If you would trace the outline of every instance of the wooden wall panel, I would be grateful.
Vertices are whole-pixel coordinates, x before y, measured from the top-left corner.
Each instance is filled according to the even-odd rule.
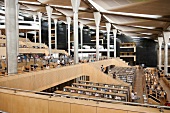
[[[28,102],[29,102],[30,106],[30,113],[49,113],[48,110],[48,100],[46,99],[34,98],[30,98]]]
[[[0,93],[0,110],[1,110],[11,113],[12,111],[12,104],[11,95],[9,94]]]
[[[103,108],[99,108],[98,106],[97,111],[97,113],[127,113],[127,111],[119,110],[113,109]]]
[[[128,111],[128,113],[143,113],[141,112],[140,112]],[[149,111],[147,112],[149,113]]]
[[[70,113],[70,103],[59,102],[53,101],[49,101],[49,113]]]
[[[30,108],[29,104],[30,106],[29,102],[29,98],[27,97],[25,97],[17,95],[13,95],[12,98],[12,113],[29,113],[29,106]]]
[[[71,113],[98,113],[96,111],[96,107],[91,106],[87,106],[75,104],[71,104]]]
[[[19,92],[15,93],[13,91],[5,90],[0,90],[0,109],[7,112],[12,113],[160,113],[158,108],[151,108],[136,106],[131,106],[127,105],[117,104],[102,103],[96,104],[96,102],[90,101],[74,100],[65,98],[61,98],[57,97],[49,98],[48,97],[43,95],[39,95],[27,93],[23,93]],[[169,113],[170,110],[164,110],[164,113]],[[119,110],[116,109],[121,109]]]

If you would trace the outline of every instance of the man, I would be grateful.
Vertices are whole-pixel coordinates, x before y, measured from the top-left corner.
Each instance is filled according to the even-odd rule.
[[[116,72],[113,73],[113,78],[116,79]]]
[[[103,65],[101,65],[101,66],[101,70],[103,73],[104,69]]]
[[[135,95],[133,90],[132,89],[131,96],[131,100],[133,103],[135,99]]]

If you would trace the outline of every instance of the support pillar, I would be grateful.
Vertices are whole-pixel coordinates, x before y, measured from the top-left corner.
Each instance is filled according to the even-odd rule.
[[[82,48],[83,50],[83,24],[81,22],[79,26],[80,26],[80,35],[81,45],[80,43],[81,47],[81,57],[83,60]]]
[[[20,4],[16,3],[17,10],[16,11],[16,22],[18,25],[17,24],[16,28],[17,38],[16,36],[17,43],[17,55],[19,55],[19,25],[18,21],[19,11]],[[17,0],[17,1],[18,1],[19,0]]]
[[[164,59],[164,74],[167,75],[168,75],[168,41],[169,43],[170,32],[163,32],[164,37],[164,41],[165,45],[164,50],[165,54]]]
[[[59,20],[55,19],[54,18],[55,30],[55,49],[57,49],[57,21]]]
[[[36,29],[35,32],[34,37],[34,41],[36,44]],[[36,15],[33,15],[34,22],[36,22]]]
[[[96,27],[96,60],[99,60],[99,28],[101,17],[101,16],[100,12],[94,12],[94,16]]]
[[[110,23],[106,23],[107,37],[107,59],[111,58],[110,57],[110,34],[111,24]]]
[[[113,29],[114,39],[114,58],[116,58],[116,41],[117,29]]]
[[[74,64],[77,64],[79,62],[78,57],[78,9],[80,5],[80,0],[71,0],[72,8],[73,6],[74,18],[73,16],[74,19],[74,23],[73,21],[74,25],[72,26],[74,26],[73,30],[74,28]]]
[[[17,35],[17,31],[16,29],[18,25],[17,21],[16,20],[17,17],[16,12],[18,10],[17,3],[18,5],[18,0],[7,0],[3,1],[5,2],[5,21],[6,29],[5,27],[6,33],[6,53],[7,67],[7,71],[9,75],[12,74],[16,74],[17,72],[17,48],[18,40],[16,39]]]
[[[158,37],[159,51],[158,55],[159,53],[158,61],[158,66],[159,70],[161,70],[162,60],[162,49],[163,37]]]
[[[49,6],[46,6],[46,9],[48,17],[48,35],[49,41],[48,39],[49,43],[49,53],[51,56],[51,17],[53,9]]]
[[[42,45],[41,40],[41,23],[42,13],[40,12],[38,12],[39,24],[39,46],[41,50]]]
[[[79,26],[80,26],[80,31],[81,33],[80,32],[81,36],[81,48],[82,50],[83,42],[83,24],[81,22]]]
[[[68,55],[70,55],[70,30],[71,18],[70,17],[66,17],[67,22],[68,26],[68,36],[67,34],[68,38]]]

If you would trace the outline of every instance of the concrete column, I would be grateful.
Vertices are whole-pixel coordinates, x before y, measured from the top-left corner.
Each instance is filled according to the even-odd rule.
[[[114,56],[116,59],[116,41],[117,29],[113,29],[114,39]]]
[[[55,30],[55,49],[57,49],[57,21],[59,20],[55,19],[54,18]]]
[[[110,34],[111,24],[110,23],[106,23],[107,37],[107,59],[111,58],[110,57]]]
[[[100,12],[94,12],[94,16],[96,27],[96,60],[99,60],[99,28],[101,17],[101,16]]]
[[[5,3],[5,21],[6,29],[5,27],[6,33],[6,52],[7,66],[7,70],[8,74],[16,74],[17,72],[17,48],[18,40],[16,39],[17,35],[17,31],[16,29],[18,25],[18,24],[16,20],[17,16],[16,14],[16,10],[18,10],[18,8],[16,4],[18,4],[18,0],[6,0],[4,1]]]
[[[165,55],[164,58],[165,56],[164,61],[164,74],[167,75],[168,75],[168,45],[170,34],[170,32],[163,32],[164,38],[165,47],[164,48]]]
[[[18,25],[17,24],[16,29],[17,33],[16,31],[17,35],[16,39],[17,41],[17,55],[19,55],[19,25],[18,21],[19,11],[20,4],[16,3],[17,10],[16,11],[16,22]],[[19,0],[17,0],[17,1],[18,1]]]
[[[81,36],[81,48],[82,50],[83,42],[83,24],[81,22],[79,26],[80,26],[80,31],[81,33],[80,32]]]
[[[77,64],[79,62],[78,59],[78,9],[80,5],[80,0],[71,0],[72,8],[73,6],[74,18],[73,16],[74,20],[74,23],[73,21],[74,25],[72,26],[74,26],[73,30],[74,28],[74,64]]]
[[[35,32],[34,37],[34,41],[36,44],[36,29]],[[34,22],[36,22],[36,15],[33,15]]]
[[[66,17],[67,22],[68,26],[68,36],[67,34],[68,38],[68,55],[70,55],[70,30],[71,18],[70,17]]]
[[[42,13],[40,12],[38,12],[39,24],[39,42],[40,46],[39,46],[41,50],[42,45],[41,42],[41,23]]]
[[[48,17],[48,35],[49,41],[48,39],[49,43],[49,53],[51,56],[51,17],[53,9],[49,6],[46,6],[46,9]]]
[[[162,54],[162,51],[161,53],[162,49],[163,37],[158,37],[159,51],[158,55],[159,53],[158,61],[158,66],[159,70],[161,70],[162,60],[162,56],[161,58]]]

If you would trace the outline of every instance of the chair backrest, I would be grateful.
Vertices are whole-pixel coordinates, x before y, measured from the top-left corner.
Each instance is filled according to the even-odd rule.
[[[22,66],[21,71],[24,71],[25,70],[25,66]]]
[[[4,61],[1,61],[2,70],[3,69],[7,68],[6,67],[6,65]]]

